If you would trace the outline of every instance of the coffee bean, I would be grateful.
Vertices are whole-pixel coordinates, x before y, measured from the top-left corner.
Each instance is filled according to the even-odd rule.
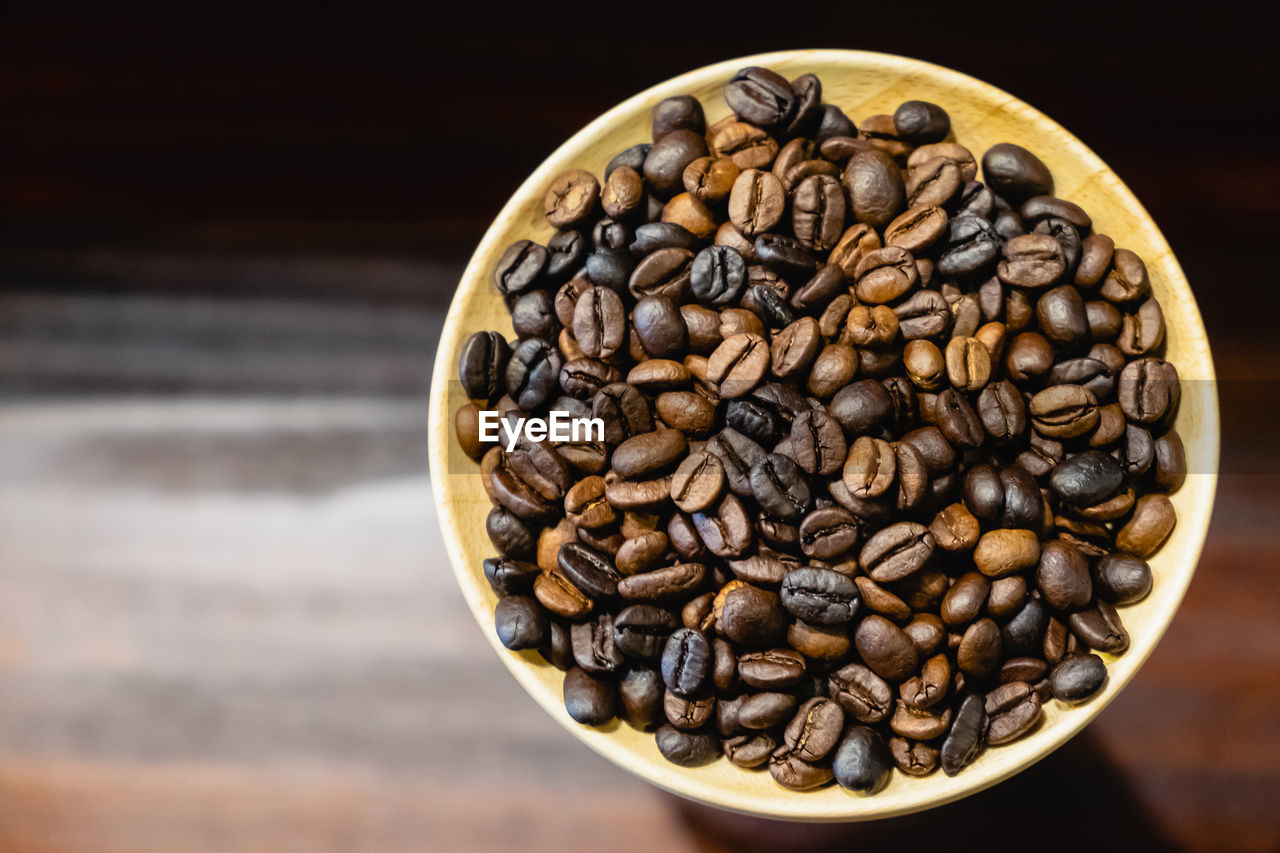
[[[784,124],[791,118],[796,108],[796,94],[785,78],[768,69],[757,67],[751,67],[740,70],[725,87],[724,96],[731,110],[743,120],[764,127],[773,127]]]
[[[1080,654],[1065,658],[1054,667],[1050,679],[1050,685],[1055,699],[1072,704],[1078,704],[1092,697],[1103,685],[1107,678],[1107,670],[1101,658],[1092,654]]]
[[[802,471],[793,460],[780,454],[769,454],[752,466],[749,473],[749,479],[752,495],[767,512],[784,519],[795,519],[803,515],[810,503],[811,495]]]
[[[757,768],[765,764],[778,746],[774,737],[766,732],[753,732],[726,738],[723,742],[723,750],[727,759],[736,766],[751,769]]]
[[[668,724],[659,728],[655,735],[656,744],[663,757],[675,765],[686,767],[695,767],[709,764],[719,757],[720,751],[715,736],[703,731],[683,731]]]
[[[985,710],[989,719],[987,742],[992,745],[999,745],[1013,741],[1030,731],[1044,717],[1040,697],[1024,682],[1013,682],[999,686],[985,697]]]
[[[848,195],[854,217],[857,221],[878,228],[883,228],[906,208],[906,192],[901,170],[889,155],[874,149],[865,149],[851,156],[840,178]]]
[[[706,122],[701,104],[695,97],[688,95],[667,97],[653,106],[651,113],[652,138],[656,141],[675,130],[688,130],[701,135],[706,129]]]
[[[941,765],[945,774],[953,777],[976,759],[985,746],[988,721],[983,697],[971,694],[964,697],[957,710],[954,721],[940,749]]]
[[[780,221],[786,205],[785,191],[779,179],[771,173],[753,169],[746,169],[737,177],[729,197],[728,210],[730,219],[742,234],[750,238],[769,231]]]
[[[628,656],[644,661],[657,661],[662,655],[667,639],[679,626],[676,616],[667,610],[650,604],[635,604],[622,609],[613,621],[613,641],[616,647]]]
[[[933,535],[921,524],[904,521],[888,526],[872,536],[863,547],[859,557],[860,564],[870,577],[877,582],[886,582],[899,580],[918,571],[926,565],[932,557],[935,547]]]
[[[775,692],[762,692],[748,695],[738,709],[738,722],[743,728],[754,730],[771,729],[792,715],[797,705],[797,698],[789,693]]]
[[[985,618],[974,622],[965,630],[956,651],[957,665],[966,678],[977,684],[989,679],[998,666],[1001,658],[1001,631],[994,621]]]
[[[514,650],[532,649],[543,646],[549,637],[549,626],[546,612],[533,597],[525,595],[508,595],[499,599],[495,609],[495,626],[499,639],[506,648]]]
[[[618,581],[617,592],[624,599],[638,601],[667,602],[682,602],[701,586],[706,576],[705,566],[700,563],[679,563],[625,577]]]
[[[856,586],[850,578],[833,570],[807,567],[790,572],[783,581],[781,589],[781,603],[795,617],[816,625],[829,626],[848,624],[857,611],[860,599]]]
[[[1141,358],[1126,364],[1120,376],[1118,386],[1118,398],[1126,416],[1132,421],[1142,424],[1155,424],[1171,416],[1177,409],[1180,399],[1180,384],[1176,368],[1171,363],[1158,358]]]
[[[817,765],[806,762],[801,759],[784,745],[776,749],[770,758],[769,765],[770,776],[781,786],[796,791],[805,791],[812,790],[830,783],[833,777],[832,769],[824,765]]]
[[[1025,148],[1011,143],[1000,143],[991,147],[982,157],[982,171],[985,182],[993,191],[1012,204],[1019,204],[1030,197],[1052,195],[1054,187],[1052,175],[1042,161]]]
[[[683,189],[683,173],[689,163],[708,154],[707,144],[702,134],[688,129],[676,129],[664,135],[653,143],[642,167],[644,178],[652,190],[661,198],[668,198]]]
[[[901,680],[912,674],[918,665],[918,653],[910,639],[900,628],[881,616],[873,614],[863,618],[855,631],[854,640],[859,654],[865,663],[879,676],[888,680]]]
[[[503,383],[506,366],[511,353],[505,339],[498,332],[476,332],[467,339],[459,359],[459,378],[464,391],[469,398],[488,402],[501,394],[505,387]]]
[[[1086,506],[1098,503],[1112,496],[1121,486],[1124,476],[1121,466],[1111,455],[1096,450],[1092,450],[1072,455],[1054,469],[1050,482],[1055,492],[1065,501],[1077,506]]]
[[[1151,569],[1145,560],[1127,554],[1111,553],[1103,557],[1097,564],[1095,585],[1099,595],[1111,603],[1123,605],[1135,603],[1148,595],[1152,587],[1153,581]]]
[[[795,685],[804,678],[806,671],[805,657],[792,649],[781,648],[765,651],[745,653],[738,658],[738,674],[747,685],[765,690],[777,690]]]
[[[1000,238],[990,223],[976,216],[962,215],[951,218],[943,250],[936,263],[937,273],[944,276],[965,276],[972,275],[988,267],[997,260],[1001,253]]]
[[[1133,303],[1146,297],[1150,290],[1149,276],[1145,264],[1139,256],[1126,249],[1119,248],[1114,250],[1112,258],[1112,265],[1099,289],[1099,294],[1105,299],[1111,302],[1124,304]]]
[[[566,673],[563,686],[563,697],[566,709],[571,718],[584,725],[597,726],[605,725],[616,716],[618,701],[615,685],[610,681],[592,676],[580,668],[574,667]]]
[[[1044,436],[1063,439],[1076,438],[1089,432],[1097,426],[1099,417],[1097,399],[1091,391],[1079,385],[1055,385],[1036,394],[1031,400],[1028,408],[1035,428]]]
[[[1043,544],[1037,571],[1037,585],[1045,602],[1060,611],[1071,611],[1083,608],[1092,600],[1093,591],[1088,564],[1076,548],[1060,539]]]
[[[671,483],[671,496],[674,503],[684,512],[694,512],[707,508],[717,501],[723,491],[725,482],[724,468],[718,456],[706,451],[687,456],[674,473]]]
[[[500,257],[494,269],[493,278],[494,284],[501,293],[508,295],[518,294],[534,286],[539,282],[548,261],[548,253],[546,248],[529,240],[520,240],[511,244]]]
[[[690,697],[701,691],[708,682],[712,661],[711,645],[703,633],[684,628],[672,632],[666,641],[661,658],[661,670],[664,682],[668,689],[679,696]]]
[[[605,675],[621,668],[626,663],[622,652],[614,642],[614,621],[612,615],[606,612],[598,614],[592,621],[576,623],[571,626],[571,645],[575,662],[585,671],[593,675]]]
[[[794,191],[792,202],[792,230],[803,246],[818,252],[826,252],[835,247],[843,233],[846,214],[846,205],[844,192],[839,180],[828,174],[812,174],[800,181]]]
[[[716,629],[726,638],[743,646],[758,648],[771,646],[785,634],[786,614],[777,595],[741,581],[731,581],[717,595],[715,609]]]
[[[945,138],[950,130],[951,125],[949,116],[944,109],[935,104],[919,100],[910,100],[901,104],[894,112],[893,119],[895,130],[898,136],[913,145],[921,145],[939,142]]]
[[[861,525],[852,513],[840,507],[826,506],[809,513],[799,525],[799,542],[801,551],[808,557],[818,560],[837,560],[849,554],[856,545],[861,531]]]
[[[571,227],[587,219],[595,209],[600,193],[600,184],[593,174],[581,169],[575,169],[562,173],[553,179],[545,194],[543,202],[543,211],[548,221],[557,228]]]
[[[836,781],[843,787],[864,794],[875,794],[888,783],[893,766],[892,758],[884,739],[876,730],[862,726],[852,726],[846,733],[834,753],[832,769]]]
[[[1116,534],[1116,545],[1120,550],[1141,558],[1146,558],[1157,552],[1171,534],[1176,522],[1176,512],[1167,496],[1155,494],[1138,498],[1129,521]]]

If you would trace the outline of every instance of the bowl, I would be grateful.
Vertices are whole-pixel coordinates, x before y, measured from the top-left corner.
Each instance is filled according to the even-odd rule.
[[[447,316],[435,363],[429,415],[430,466],[436,506],[451,563],[466,602],[501,660],[537,703],[575,737],[612,762],[677,795],[738,812],[772,818],[812,821],[852,821],[895,816],[953,801],[1004,780],[1041,759],[1083,729],[1132,679],[1171,621],[1193,575],[1205,539],[1214,500],[1219,442],[1218,409],[1210,347],[1192,291],[1162,234],[1134,195],[1095,153],[1047,116],[999,89],[956,71],[910,58],[849,50],[794,50],[750,56],[710,65],[668,80],[626,100],[587,125],[547,158],[513,195],[483,237],[461,279]],[[1104,655],[1111,675],[1103,690],[1088,703],[1072,708],[1048,701],[1043,722],[1033,733],[1009,745],[990,749],[954,778],[937,772],[921,779],[895,772],[889,786],[874,796],[860,796],[835,786],[803,793],[783,789],[765,772],[745,771],[722,760],[691,770],[670,764],[658,753],[653,736],[618,724],[603,729],[584,727],[568,717],[562,702],[562,673],[531,652],[511,652],[499,644],[492,625],[496,598],[483,577],[482,560],[493,553],[483,522],[490,506],[473,463],[461,453],[453,437],[452,413],[466,401],[455,376],[461,345],[474,330],[495,329],[511,335],[510,321],[490,276],[495,262],[507,245],[519,237],[544,241],[554,232],[541,215],[541,199],[553,176],[577,166],[599,175],[614,153],[650,138],[649,109],[664,97],[688,93],[702,100],[709,124],[728,114],[722,88],[739,68],[754,65],[770,67],[789,79],[811,71],[822,79],[824,100],[839,106],[856,122],[872,114],[890,113],[904,100],[921,99],[941,104],[950,114],[955,138],[978,155],[997,142],[1013,140],[1039,155],[1054,173],[1057,195],[1082,205],[1094,217],[1095,229],[1114,238],[1116,245],[1136,251],[1146,262],[1167,322],[1167,358],[1177,367],[1185,389],[1175,425],[1185,442],[1190,476],[1172,499],[1179,518],[1171,538],[1151,561],[1156,585],[1148,598],[1120,611],[1133,641],[1120,657]]]

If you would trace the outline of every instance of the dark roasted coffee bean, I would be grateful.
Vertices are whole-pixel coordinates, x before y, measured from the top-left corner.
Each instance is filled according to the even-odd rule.
[[[651,147],[649,143],[641,143],[632,146],[622,151],[613,157],[606,166],[604,174],[607,179],[615,169],[624,166],[640,171]]]
[[[664,295],[640,297],[633,310],[632,321],[634,329],[647,355],[654,358],[680,358],[688,348],[688,329],[680,312],[673,301]]]
[[[963,634],[956,652],[957,665],[968,681],[974,683],[980,683],[989,679],[996,670],[1001,659],[1002,649],[1001,631],[994,621],[984,618],[970,624]]]
[[[699,536],[710,551],[718,557],[733,558],[743,556],[754,543],[750,520],[737,496],[729,492],[712,508],[693,514],[693,522]]]
[[[557,558],[558,570],[581,591],[592,598],[613,596],[618,592],[618,583],[620,575],[610,559],[605,555],[579,543],[567,543],[560,548]]]
[[[573,327],[574,335],[583,353],[592,358],[611,358],[623,346],[627,333],[626,315],[621,299],[617,293],[605,287],[592,287],[582,294],[575,307]]]
[[[833,474],[840,469],[845,460],[847,449],[842,428],[837,420],[823,409],[809,409],[796,416],[792,422],[790,432],[792,459],[808,474],[825,476]]]
[[[1030,598],[1000,632],[1000,639],[1005,654],[1010,657],[1034,655],[1042,646],[1042,641],[1047,625],[1047,615],[1044,607],[1038,599]]]
[[[994,263],[1001,254],[1000,239],[989,222],[974,216],[955,216],[951,219],[944,248],[936,263],[937,273],[943,276],[966,276],[975,274]]]
[[[832,768],[836,780],[841,786],[862,794],[875,794],[889,782],[893,766],[893,761],[883,737],[874,729],[855,725],[847,731],[834,753]]]
[[[501,642],[506,648],[514,650],[532,649],[542,647],[549,638],[549,626],[546,612],[534,598],[524,595],[509,595],[499,599],[495,609],[495,628]]]
[[[1037,585],[1045,602],[1061,611],[1073,611],[1085,607],[1093,597],[1093,592],[1088,565],[1083,557],[1075,547],[1061,540],[1054,540],[1043,545],[1036,575]]]
[[[910,100],[901,104],[894,112],[893,121],[896,134],[905,141],[913,145],[921,145],[940,142],[947,136],[951,126],[949,115],[944,109],[935,104],[919,100]]]
[[[1060,244],[1051,236],[1033,233],[1014,237],[1003,246],[1003,258],[997,266],[997,276],[1007,285],[1031,289],[1049,286],[1062,278],[1067,269],[1067,262]]]
[[[511,313],[513,328],[519,338],[539,337],[548,340],[555,339],[559,333],[560,325],[554,309],[553,298],[546,290],[537,289],[525,292],[518,297],[512,306]]]
[[[534,337],[521,342],[512,354],[506,368],[505,375],[507,392],[519,407],[527,411],[536,410],[546,401],[557,384],[563,360],[559,351],[545,341]]]
[[[695,695],[706,686],[711,670],[713,655],[710,643],[703,633],[685,628],[680,628],[671,634],[666,641],[661,659],[661,672],[667,688],[678,695],[687,697]]]
[[[469,337],[463,347],[459,360],[459,379],[466,394],[470,399],[490,401],[501,395],[505,389],[505,372],[511,351],[505,339],[496,331],[475,332]]]
[[[1104,601],[1097,601],[1093,607],[1072,614],[1069,620],[1071,631],[1091,649],[1117,655],[1123,653],[1129,647],[1129,636],[1113,606]]]
[[[1121,466],[1111,455],[1097,450],[1090,450],[1070,456],[1055,468],[1049,482],[1055,492],[1065,501],[1076,506],[1089,506],[1105,500],[1113,495],[1122,485],[1124,476]]]
[[[735,493],[745,497],[751,495],[750,476],[750,469],[765,457],[765,451],[756,442],[732,428],[727,428],[707,441],[706,450],[718,456],[721,460],[728,487]],[[736,401],[728,407],[732,413],[733,406],[743,401]],[[731,424],[735,422],[731,418],[727,418]]]
[[[860,597],[856,586],[850,578],[834,570],[806,567],[790,572],[783,581],[781,589],[781,600],[784,607],[795,617],[816,625],[830,626],[846,624],[851,621],[859,606]]]
[[[893,408],[893,402],[885,387],[874,380],[861,380],[843,388],[834,395],[828,409],[849,435],[860,435],[866,433],[873,433],[889,419]]]
[[[758,283],[749,286],[742,300],[742,305],[757,314],[769,329],[778,329],[788,325],[794,321],[795,317],[788,304],[786,287],[776,288],[767,283]],[[750,268],[749,274],[756,268]]]
[[[1107,678],[1107,670],[1101,658],[1092,654],[1082,654],[1066,657],[1055,666],[1050,677],[1050,684],[1053,696],[1061,701],[1073,704],[1081,703],[1092,697],[1103,685]]]
[[[784,519],[795,519],[801,517],[810,505],[811,495],[802,470],[791,458],[778,454],[769,454],[751,467],[749,477],[752,493],[762,508],[776,517]]]
[[[1036,394],[1031,400],[1028,407],[1034,427],[1044,436],[1059,439],[1076,438],[1089,432],[1096,427],[1099,419],[1097,399],[1093,393],[1083,386],[1075,385],[1055,385]]]
[[[1126,605],[1140,601],[1148,595],[1152,587],[1153,581],[1150,566],[1141,558],[1119,553],[1112,553],[1103,557],[1097,564],[1095,585],[1100,596],[1113,604]]]
[[[940,749],[941,765],[947,776],[954,776],[976,759],[985,746],[988,723],[984,699],[980,696],[971,694],[964,697],[957,710],[953,724]]]
[[[499,506],[492,509],[486,519],[486,531],[494,547],[504,556],[516,559],[532,559],[535,551],[535,539],[533,534],[522,520],[503,507]]]
[[[614,620],[610,613],[601,613],[592,621],[576,623],[571,626],[571,640],[573,655],[576,663],[585,671],[594,675],[601,675],[613,672],[623,666],[625,662],[622,651],[614,643]]]
[[[684,731],[668,724],[660,727],[655,734],[656,744],[662,756],[675,765],[686,767],[697,767],[713,762],[721,753],[715,736],[704,731]]]
[[[622,442],[614,452],[612,459],[613,468],[622,477],[639,479],[669,469],[683,457],[688,447],[687,441],[681,431],[669,429],[660,429],[656,431],[636,435]]]
[[[664,690],[660,674],[651,669],[645,668],[633,668],[626,671],[618,681],[617,689],[621,707],[619,716],[633,728],[643,731],[651,730],[665,721],[663,709]]]
[[[743,768],[752,769],[760,767],[769,761],[771,754],[777,749],[777,743],[774,737],[766,732],[751,732],[726,738],[723,742],[723,751],[730,763]]]
[[[546,248],[529,240],[520,240],[511,244],[499,259],[493,273],[494,284],[501,293],[509,295],[517,294],[537,285],[542,275],[548,259],[548,253]]]
[[[785,788],[797,791],[806,791],[815,789],[831,782],[833,775],[831,768],[823,764],[812,764],[801,759],[784,745],[777,748],[770,757],[769,766],[770,774],[776,783]]]
[[[706,122],[701,104],[695,97],[688,95],[680,95],[666,98],[654,105],[650,112],[653,139],[656,141],[674,130],[688,130],[701,135],[706,132]]]
[[[864,723],[877,723],[887,718],[893,706],[892,690],[887,683],[866,666],[858,663],[850,663],[830,675],[828,682],[829,693],[854,719]]]
[[[982,170],[984,181],[993,191],[1012,204],[1017,205],[1034,196],[1053,195],[1054,183],[1050,171],[1040,159],[1023,147],[1010,143],[1000,143],[991,147],[982,157]]]
[[[935,339],[945,334],[952,326],[953,318],[952,311],[946,300],[939,292],[931,290],[919,290],[898,303],[893,309],[897,318],[902,337],[908,341],[923,339]]]
[[[606,724],[616,716],[618,699],[615,685],[610,681],[594,677],[576,666],[566,673],[563,685],[563,696],[566,709],[572,719],[584,725],[599,726]]]
[[[703,134],[683,128],[667,133],[654,142],[643,164],[643,174],[651,189],[661,198],[667,198],[683,190],[683,172],[690,162],[709,153]]]
[[[731,110],[744,121],[768,128],[786,124],[792,117],[796,108],[796,94],[787,80],[769,69],[757,67],[748,67],[739,71],[725,87],[724,96]]]
[[[613,620],[613,641],[617,648],[630,657],[646,661],[655,661],[661,658],[668,636],[680,626],[675,615],[665,609],[650,604],[635,604],[622,609]]]
[[[666,248],[682,249],[688,251],[696,251],[701,245],[701,241],[686,229],[673,223],[663,222],[654,222],[638,226],[635,230],[634,238],[630,246],[630,251],[633,257],[643,257]]]
[[[486,579],[493,590],[501,596],[510,596],[530,590],[539,570],[538,566],[530,562],[506,558],[488,558],[483,561],[483,569]]]

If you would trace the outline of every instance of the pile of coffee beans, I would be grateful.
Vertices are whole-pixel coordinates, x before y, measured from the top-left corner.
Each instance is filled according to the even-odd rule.
[[[764,768],[787,789],[808,790],[833,782],[866,794],[883,788],[895,767],[906,775],[956,774],[983,752],[1033,732],[1047,702],[1080,703],[1097,694],[1107,679],[1104,655],[1121,655],[1130,642],[1118,608],[1144,598],[1154,581],[1148,562],[1176,524],[1169,497],[1187,475],[1183,444],[1171,425],[1181,396],[1177,371],[1162,357],[1166,326],[1142,259],[1094,229],[1087,211],[1054,194],[1054,176],[1034,153],[1009,142],[976,155],[954,139],[945,109],[919,100],[856,122],[823,98],[820,80],[753,67],[738,72],[723,90],[732,115],[708,126],[699,100],[687,96],[664,99],[652,109],[652,139],[619,152],[600,176],[577,168],[555,178],[545,192],[545,217],[558,231],[544,244],[519,239],[499,259],[492,278],[510,310],[516,341],[492,330],[474,333],[460,354],[460,382],[471,401],[456,413],[457,434],[494,504],[486,528],[497,553],[483,568],[497,596],[496,630],[508,649],[535,650],[564,671],[564,706],[578,722],[599,727],[615,718],[650,731],[667,760],[690,767],[723,757],[742,768]],[[501,447],[478,440],[481,409],[520,419],[556,411],[604,421],[604,435]]]

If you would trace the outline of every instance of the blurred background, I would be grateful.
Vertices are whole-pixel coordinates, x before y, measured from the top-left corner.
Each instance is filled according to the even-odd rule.
[[[1263,28],[1221,3],[1184,13],[1083,7],[738,6],[674,13],[663,5],[484,10],[484,20],[395,21],[365,10],[216,19],[156,10],[30,8],[0,13],[0,851],[376,851],[509,849],[824,850],[863,844],[966,847],[1280,850],[1280,530],[1277,286],[1274,255],[1280,224],[1280,161],[1275,152],[1276,55]],[[617,770],[562,731],[517,688],[469,616],[443,557],[425,460],[426,395],[438,332],[459,273],[493,215],[536,164],[592,117],[648,85],[715,60],[787,47],[853,47],[918,56],[981,77],[1044,110],[1095,149],[1135,191],[1163,229],[1191,280],[1214,345],[1223,407],[1223,469],[1214,524],[1189,597],[1159,648],[1132,685],[1084,734],[1032,770],[983,794],[920,816],[870,825],[796,827],[734,818],[675,800]]]

